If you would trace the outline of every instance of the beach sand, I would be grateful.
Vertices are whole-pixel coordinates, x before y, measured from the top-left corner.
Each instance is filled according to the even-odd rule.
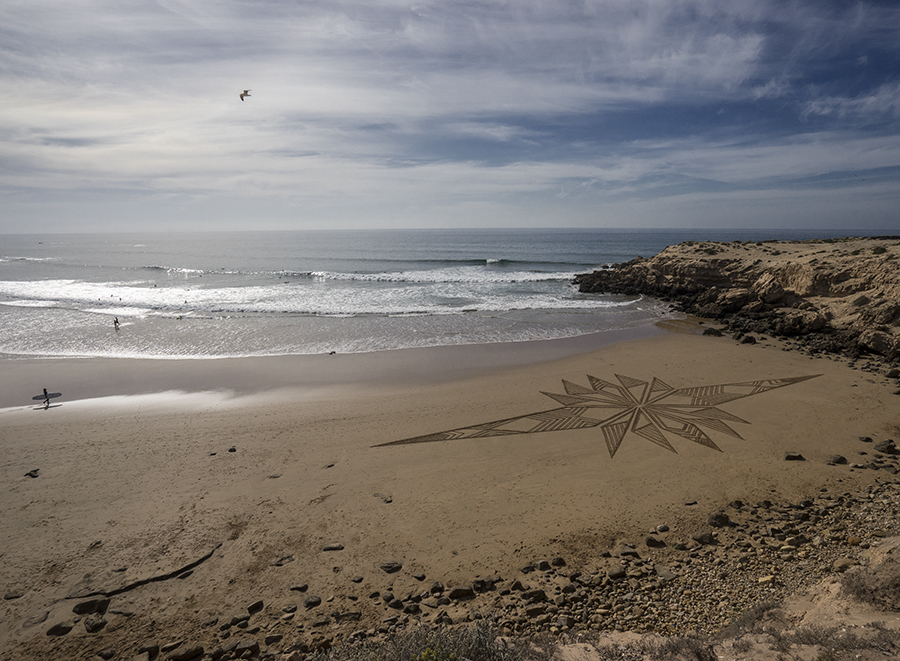
[[[222,618],[259,599],[278,608],[318,594],[332,610],[359,610],[362,630],[385,617],[386,607],[367,598],[373,591],[420,592],[436,581],[451,586],[494,575],[510,577],[534,559],[562,556],[570,567],[589,570],[600,562],[599,553],[622,541],[636,542],[660,523],[684,538],[730,501],[795,500],[814,496],[821,489],[851,492],[886,476],[825,463],[836,453],[855,461],[860,437],[900,438],[897,398],[885,377],[849,367],[846,361],[782,350],[774,340],[746,346],[729,338],[700,336],[700,327],[686,321],[677,332],[653,333],[572,355],[573,346],[535,356],[536,345],[502,361],[490,347],[412,350],[376,355],[226,359],[211,361],[141,361],[82,359],[5,362],[0,417],[0,587],[8,596],[0,611],[0,648],[7,659],[135,644],[146,638],[175,640],[211,618]],[[562,380],[590,389],[588,375],[619,385],[618,376],[680,388],[813,377],[718,404],[740,438],[703,426],[718,450],[669,434],[674,453],[630,431],[612,458],[601,427],[545,431],[385,446],[381,444],[559,408],[563,404],[541,393],[565,394]],[[115,595],[102,632],[88,635],[81,627],[60,638],[44,634],[53,623],[72,618],[72,606],[90,593],[110,593],[145,579],[173,575]],[[20,404],[43,387],[64,392],[59,406],[42,411]],[[788,451],[801,453],[807,461],[784,461]],[[389,561],[403,566],[394,574],[380,568]],[[173,576],[202,559],[185,578]]]

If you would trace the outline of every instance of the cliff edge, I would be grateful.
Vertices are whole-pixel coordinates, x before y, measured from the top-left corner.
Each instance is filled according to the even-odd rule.
[[[647,295],[676,303],[677,310],[718,321],[736,333],[767,333],[777,337],[797,339],[812,352],[831,352],[854,356],[867,352],[892,360],[900,360],[900,236],[799,241],[733,242],[683,242],[647,259],[640,257],[623,264],[575,277],[581,292]]]

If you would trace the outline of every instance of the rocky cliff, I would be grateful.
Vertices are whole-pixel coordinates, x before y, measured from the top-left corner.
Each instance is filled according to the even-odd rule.
[[[641,258],[588,274],[579,275],[575,281],[582,292],[648,295],[676,303],[679,310],[702,317],[716,319],[734,332],[761,333],[800,339],[810,350],[857,355],[864,352],[878,354],[889,360],[900,360],[900,236],[869,238],[850,238],[793,242],[686,242],[667,248],[653,258]]]

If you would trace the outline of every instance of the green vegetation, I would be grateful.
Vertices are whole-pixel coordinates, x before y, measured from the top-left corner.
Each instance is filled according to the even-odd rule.
[[[872,249],[872,253],[876,255],[883,254],[888,251],[887,250],[884,246],[877,246],[873,248]]]

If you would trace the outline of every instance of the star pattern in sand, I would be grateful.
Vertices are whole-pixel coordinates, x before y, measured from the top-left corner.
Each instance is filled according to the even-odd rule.
[[[611,458],[615,455],[626,435],[630,432],[675,453],[669,438],[679,437],[716,450],[722,451],[701,428],[742,439],[727,423],[750,423],[719,408],[721,404],[784,387],[813,378],[817,375],[683,388],[673,388],[656,377],[649,382],[616,374],[617,384],[589,376],[590,388],[563,380],[565,394],[542,393],[561,403],[562,407],[525,415],[382,444],[375,447],[464,439],[470,439],[599,427]]]

